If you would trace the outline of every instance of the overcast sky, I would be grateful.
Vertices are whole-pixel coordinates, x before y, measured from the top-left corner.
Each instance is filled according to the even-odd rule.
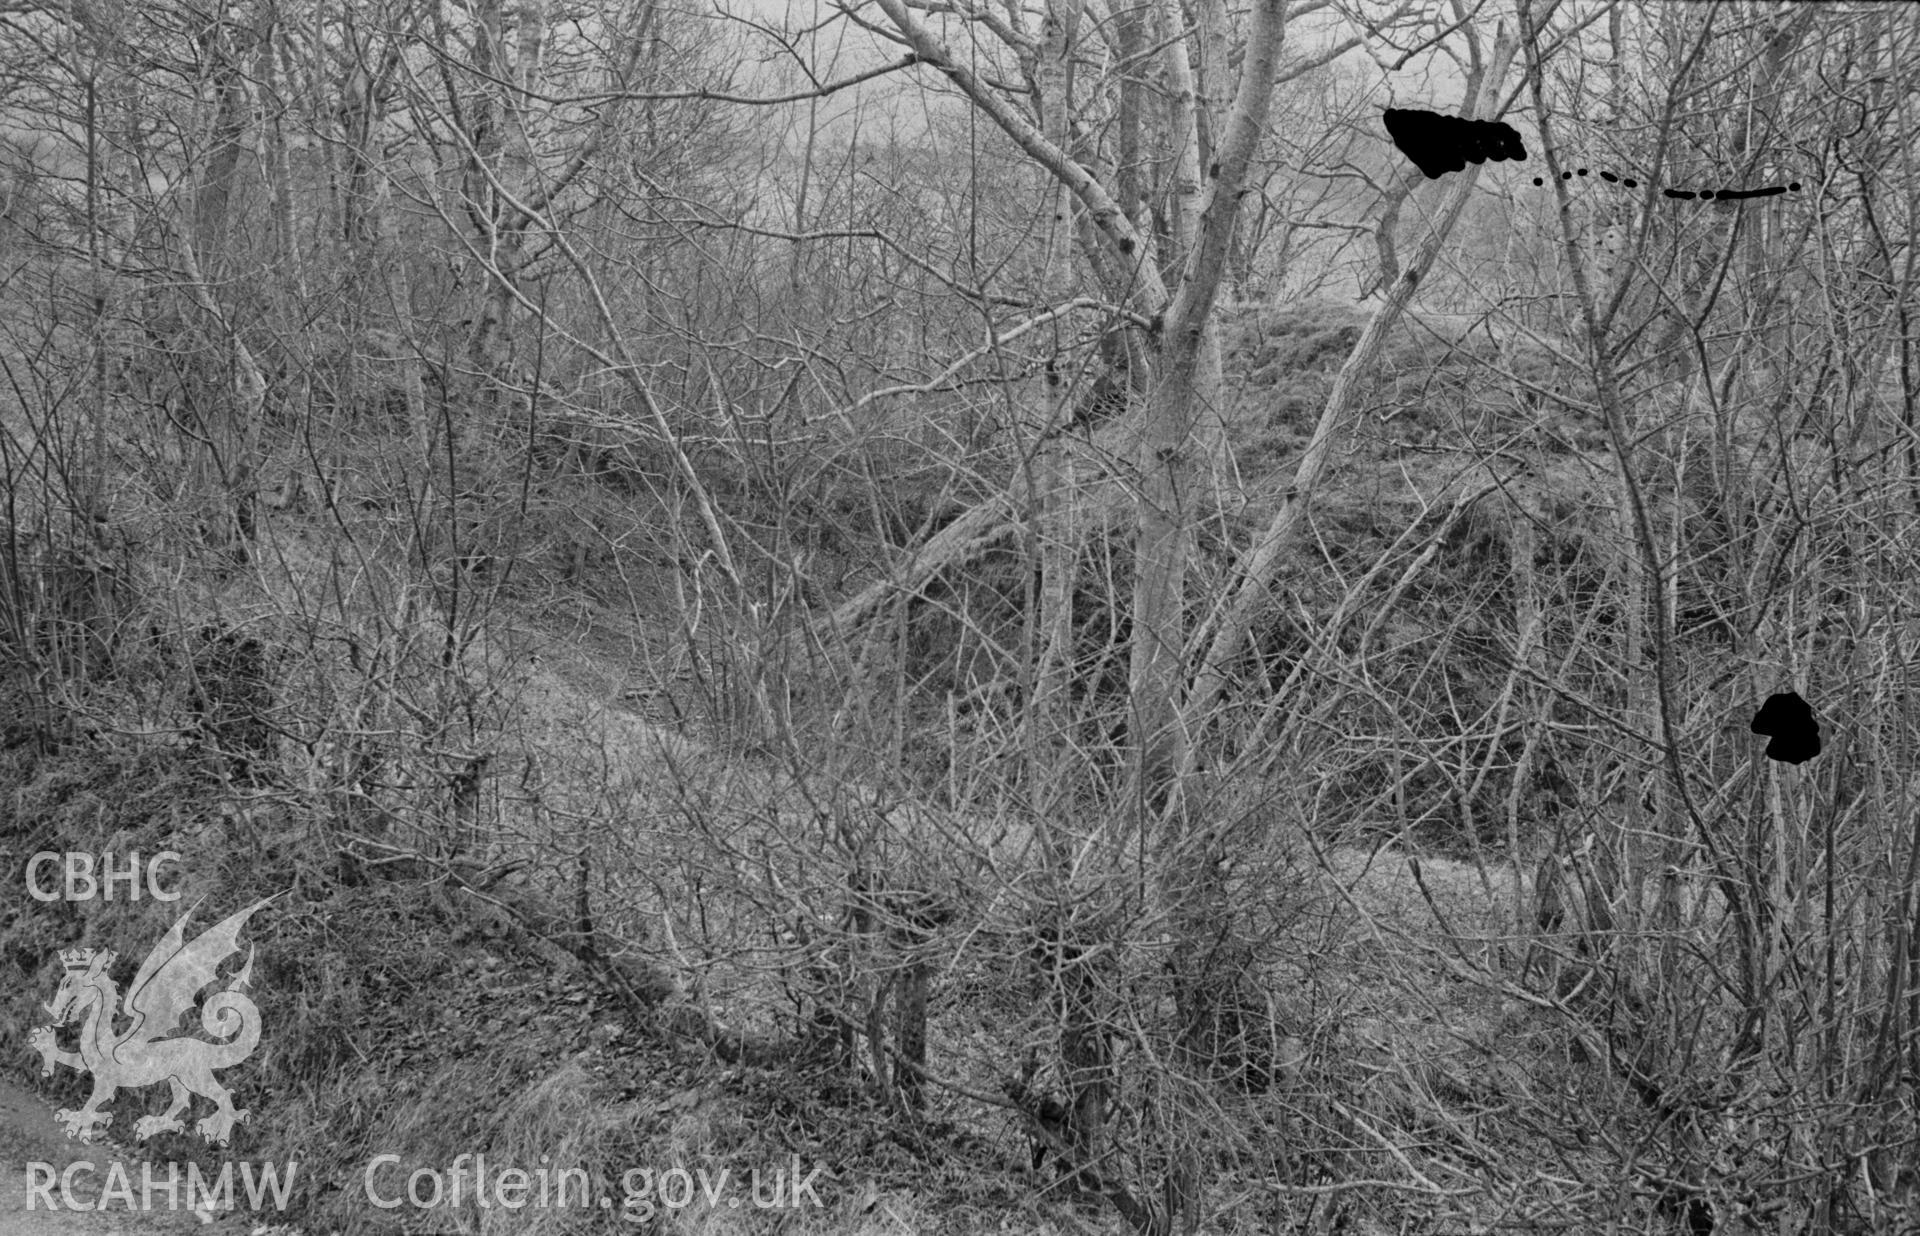
[[[812,71],[825,80],[840,79],[899,57],[903,48],[861,27],[821,0],[715,0],[715,11],[724,18],[744,20],[771,30],[803,32],[795,47],[810,58]],[[927,108],[958,107],[957,100],[944,103],[922,87],[931,82],[946,88],[932,69],[920,66],[855,86],[819,101],[812,110],[821,131],[821,140],[840,141],[856,129],[871,138],[888,134],[909,140],[925,130]],[[1451,59],[1428,51],[1394,74],[1392,95],[1381,93],[1381,103],[1455,109],[1461,104],[1462,77]],[[768,94],[804,89],[806,83],[793,54],[782,49],[774,36],[759,37],[764,59],[742,63],[738,87]],[[1289,24],[1288,45],[1297,56],[1325,49],[1331,39],[1348,36],[1352,26],[1332,10],[1321,10]],[[920,13],[957,56],[966,54],[958,22],[941,25],[939,19]],[[804,136],[809,109],[803,105],[791,109],[786,119],[792,141]],[[1365,73],[1381,73],[1361,50],[1343,56],[1342,63]],[[884,13],[870,4],[861,11],[867,20],[887,27]]]

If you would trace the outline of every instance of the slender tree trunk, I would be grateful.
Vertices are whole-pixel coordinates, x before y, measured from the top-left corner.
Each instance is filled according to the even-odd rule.
[[[1228,683],[1233,664],[1246,647],[1254,619],[1266,608],[1274,579],[1339,444],[1351,430],[1363,379],[1372,373],[1386,339],[1446,243],[1477,183],[1480,168],[1477,164],[1453,175],[1435,214],[1433,224],[1404,269],[1389,272],[1384,299],[1340,371],[1284,497],[1265,531],[1242,554],[1235,573],[1238,582],[1219,618],[1184,706],[1197,723],[1217,705]],[[1470,117],[1488,118],[1518,44],[1503,28],[1496,38],[1492,59],[1478,80],[1469,82]],[[1189,747],[1185,766],[1191,771],[1192,755]]]
[[[1212,318],[1232,240],[1239,197],[1265,119],[1284,35],[1283,0],[1265,0],[1254,7],[1238,90],[1222,126],[1212,134],[1205,168],[1183,161],[1177,168],[1175,231],[1182,274],[1161,331],[1160,353],[1136,457],[1139,482],[1129,677],[1132,772],[1128,805],[1142,837],[1152,839],[1158,896],[1173,936],[1173,988],[1187,1044],[1215,1064],[1222,1036],[1235,1038],[1243,968],[1209,817],[1183,794],[1183,776],[1192,767],[1191,715],[1184,706],[1188,634],[1186,584],[1206,485],[1209,442],[1219,436],[1202,430],[1203,417],[1218,418],[1220,360]],[[1178,42],[1167,51],[1178,113],[1190,95],[1184,49]],[[1200,0],[1203,27],[1226,20],[1215,0]],[[1187,132],[1200,125],[1207,109],[1190,108]],[[1188,179],[1204,187],[1196,203],[1186,191]]]
[[[252,123],[252,100],[241,60],[246,48],[236,44],[236,34],[248,33],[257,39],[265,32],[243,32],[222,16],[216,19],[201,38],[201,49],[211,66],[210,77],[214,94],[213,113],[206,136],[207,156],[194,194],[193,243],[203,276],[218,283],[226,268],[231,197],[247,131]],[[257,20],[266,25],[271,18],[263,13]]]
[[[1045,367],[1040,399],[1046,432],[1051,438],[1034,466],[1044,480],[1037,496],[1041,587],[1038,606],[1039,651],[1029,721],[1030,774],[1036,796],[1062,783],[1063,761],[1072,755],[1066,748],[1069,685],[1074,661],[1073,599],[1077,580],[1081,533],[1073,435],[1056,433],[1071,420],[1072,401],[1080,385],[1072,352],[1058,347]],[[1078,36],[1080,0],[1054,0],[1045,18],[1036,75],[1040,89],[1043,130],[1048,140],[1064,150],[1070,138],[1072,67]],[[1047,193],[1050,205],[1041,285],[1046,303],[1064,304],[1072,296],[1074,228],[1072,196],[1065,185],[1049,177]],[[1042,821],[1058,821],[1058,812],[1041,811]],[[1058,830],[1044,826],[1049,837]]]

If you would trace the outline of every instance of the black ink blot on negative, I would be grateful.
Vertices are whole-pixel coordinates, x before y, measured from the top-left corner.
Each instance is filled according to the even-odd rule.
[[[1464,170],[1468,163],[1499,162],[1511,159],[1524,162],[1527,156],[1520,136],[1511,126],[1495,121],[1468,120],[1421,110],[1385,109],[1383,120],[1397,148],[1417,166],[1428,179],[1437,179],[1446,173]]]
[[[1629,189],[1638,188],[1638,181],[1629,177],[1619,177],[1609,172],[1603,170],[1599,173],[1600,177],[1610,183],[1618,183]],[[1532,182],[1536,187],[1545,185],[1545,180],[1541,177],[1534,177]],[[1572,173],[1562,172],[1562,180],[1572,180]],[[1586,175],[1584,168],[1580,174]]]
[[[1765,753],[1769,759],[1798,765],[1818,755],[1821,749],[1818,723],[1814,719],[1811,708],[1796,692],[1772,694],[1755,715],[1750,726],[1752,733],[1768,736],[1770,740]]]
[[[1764,198],[1801,190],[1801,182],[1793,181],[1784,186],[1771,186],[1749,190],[1724,189],[1718,190],[1708,189],[1696,191],[1673,189],[1662,190],[1664,197],[1675,200],[1731,201]],[[1623,178],[1601,169],[1597,174],[1608,183],[1618,183],[1629,189],[1638,188],[1638,182],[1631,178]],[[1577,173],[1564,170],[1559,177],[1564,181],[1572,181]],[[1544,178],[1535,176],[1531,182],[1537,187],[1546,184]],[[1589,175],[1589,169],[1580,168],[1576,175],[1583,177]]]
[[[1396,146],[1429,180],[1463,170],[1468,163],[1524,161],[1528,158],[1521,137],[1510,125],[1496,121],[1472,121],[1422,110],[1388,108],[1382,113],[1385,126]],[[1733,201],[1762,198],[1802,190],[1801,182],[1793,181],[1786,185],[1749,189],[1662,190],[1665,197],[1676,200]],[[1608,183],[1636,190],[1640,182],[1605,171],[1582,167],[1560,173],[1562,182],[1595,174]],[[1537,188],[1547,182],[1538,175],[1531,180]]]

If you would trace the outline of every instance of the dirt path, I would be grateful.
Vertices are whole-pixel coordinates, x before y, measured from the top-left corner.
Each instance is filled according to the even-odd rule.
[[[151,1210],[129,1210],[120,1197],[109,1199],[104,1209],[94,1209],[111,1178],[111,1164],[122,1165],[132,1186],[133,1206],[141,1206],[141,1156],[108,1143],[86,1145],[66,1139],[50,1105],[9,1078],[0,1075],[0,1209],[0,1236],[174,1236],[190,1232],[202,1236],[226,1236],[254,1230],[249,1216],[238,1214],[216,1218],[188,1211],[184,1180],[178,1210],[170,1210],[164,1186],[153,1197]],[[73,1188],[63,1191],[59,1180],[70,1164],[90,1161],[93,1170],[77,1169],[68,1176]],[[160,1169],[154,1175],[163,1185],[167,1174]],[[36,1194],[34,1182],[45,1182]],[[49,1211],[49,1199],[59,1208]]]

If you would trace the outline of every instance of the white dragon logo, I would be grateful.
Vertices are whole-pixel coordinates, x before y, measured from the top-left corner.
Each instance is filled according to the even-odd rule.
[[[88,1143],[112,1121],[112,1113],[100,1109],[122,1088],[140,1089],[167,1080],[173,1101],[164,1115],[143,1117],[134,1125],[137,1139],[184,1128],[179,1118],[195,1093],[215,1101],[218,1110],[195,1125],[206,1141],[222,1147],[229,1142],[233,1125],[246,1119],[248,1111],[233,1108],[230,1093],[213,1074],[245,1060],[259,1043],[261,1023],[258,1007],[241,990],[249,984],[254,951],[226,987],[208,996],[201,1010],[201,1027],[218,1041],[172,1036],[184,1015],[192,1014],[195,996],[213,980],[219,964],[238,952],[237,935],[250,916],[275,898],[269,897],[235,914],[182,944],[191,906],[148,955],[132,982],[126,1002],[131,1023],[122,1033],[113,1031],[120,993],[107,973],[115,954],[83,949],[60,954],[67,972],[52,1002],[44,1006],[55,1021],[32,1032],[29,1043],[43,1058],[43,1075],[51,1075],[56,1063],[94,1075],[93,1093],[82,1109],[57,1112],[68,1136]],[[55,1028],[84,1015],[78,1052],[61,1051],[56,1044]]]

